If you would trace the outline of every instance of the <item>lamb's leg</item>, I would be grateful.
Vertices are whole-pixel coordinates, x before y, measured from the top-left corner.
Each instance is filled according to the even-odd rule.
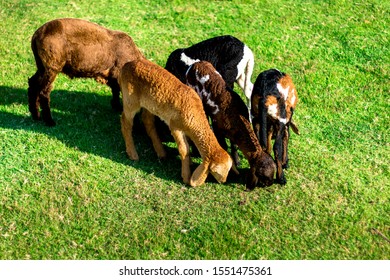
[[[123,110],[123,107],[120,101],[120,87],[117,80],[112,78],[109,78],[107,83],[109,87],[110,87],[112,92],[112,96],[111,105],[114,110],[120,112]]]
[[[43,121],[49,126],[55,126],[55,123],[56,124],[51,115],[50,104],[50,95],[53,85],[53,83],[58,73],[54,71],[50,70],[49,70],[44,73],[40,86],[41,91],[39,93],[39,97],[38,97],[42,111],[41,114]]]
[[[39,107],[40,103],[39,102],[39,96],[41,81],[40,83],[41,78],[38,70],[28,81],[29,86],[28,89],[28,96],[29,110],[34,120],[39,120],[40,116]]]
[[[251,97],[253,88],[253,84],[251,83],[250,78],[246,74],[242,73],[238,78],[236,81],[236,82],[243,91],[246,97],[246,101],[250,118],[250,120],[252,120],[251,113]]]
[[[247,105],[249,112],[250,121],[252,122],[251,105],[251,97],[253,89],[253,85],[251,81],[251,77],[253,72],[254,64],[254,59],[252,51],[249,48],[245,47],[243,52],[247,54],[243,56],[247,56],[246,61],[244,65],[243,69],[237,69],[238,73],[242,72],[241,73],[236,81],[243,91],[246,97],[247,101]]]
[[[259,133],[259,141],[262,148],[265,149],[267,148],[267,124],[268,126],[267,117],[267,113],[268,109],[264,103],[264,100],[261,100],[259,106],[260,104],[259,121],[260,130]]]
[[[236,81],[236,82],[242,90],[243,90],[246,97],[247,99],[247,103],[250,99],[250,95],[248,96],[246,95],[247,93],[245,91],[245,78],[246,78],[244,73],[242,73],[238,78]]]
[[[266,152],[270,155],[271,155],[272,145],[273,130],[273,126],[270,126],[267,130],[267,137]]]
[[[133,123],[134,117],[137,111],[135,108],[132,111],[129,107],[129,110],[124,110],[121,116],[121,129],[123,137],[125,141],[126,147],[126,151],[130,159],[135,160],[139,160],[139,157],[135,148],[134,142],[133,140],[132,133]]]
[[[288,145],[290,133],[289,132],[289,127],[287,124],[285,127],[285,133],[283,137],[283,163],[282,165],[283,169],[288,169],[289,165],[288,150]]]
[[[142,113],[142,120],[145,127],[147,133],[151,140],[152,140],[153,146],[159,158],[162,159],[166,157],[166,153],[161,141],[156,130],[156,129],[154,121],[155,116],[147,110],[143,108]]]
[[[220,131],[216,125],[214,125],[213,128],[214,133],[221,147],[226,151],[227,151],[228,147],[224,134]],[[230,144],[231,148],[231,156],[232,156],[235,167],[241,166],[240,165],[240,160],[238,152],[238,148],[237,145],[231,142]]]
[[[260,140],[260,127],[259,118],[253,118],[252,122],[252,126],[255,134],[258,140]]]
[[[283,140],[285,132],[285,125],[279,124],[279,126],[276,133],[275,142],[273,147],[275,159],[277,167],[277,176],[276,176],[278,184],[284,185],[286,184],[286,180],[284,174],[282,166],[283,160]]]
[[[187,184],[190,184],[191,173],[190,168],[190,149],[185,134],[181,131],[171,127],[171,132],[173,137],[174,137],[176,144],[177,142],[178,149],[182,164],[181,173],[182,179],[183,177],[183,182]]]

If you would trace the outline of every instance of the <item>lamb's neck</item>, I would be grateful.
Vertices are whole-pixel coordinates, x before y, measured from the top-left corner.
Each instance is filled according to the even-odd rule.
[[[194,143],[198,150],[200,154],[202,159],[209,158],[211,157],[213,150],[214,152],[217,148],[222,149],[219,144],[216,138],[211,129],[211,128],[207,129],[203,129],[195,130],[193,131],[193,135],[189,135],[189,136]]]
[[[249,161],[255,157],[259,156],[263,151],[256,136],[254,132],[250,129],[248,132],[244,131],[236,134],[236,138],[234,142],[236,143],[238,147],[246,158]]]

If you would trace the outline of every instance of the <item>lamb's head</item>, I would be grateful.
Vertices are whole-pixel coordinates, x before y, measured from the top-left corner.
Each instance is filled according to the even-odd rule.
[[[210,167],[209,165],[210,172],[219,183],[223,183],[226,182],[228,174],[232,166],[233,162],[232,158],[230,156],[226,151],[222,150],[221,151],[221,152],[212,159],[214,160],[210,162]]]
[[[226,182],[228,174],[232,166],[233,162],[232,158],[230,156],[226,151],[222,149],[215,153],[212,157],[204,160],[196,169],[193,173],[190,180],[190,185],[194,187],[197,186],[202,185],[205,181],[207,177],[209,172],[210,172],[219,183],[223,183]]]
[[[266,152],[262,152],[259,156],[254,158],[250,165],[251,167],[247,176],[246,190],[248,191],[253,190],[259,183],[261,187],[262,186],[271,186],[273,183],[276,170],[276,165],[272,157]]]

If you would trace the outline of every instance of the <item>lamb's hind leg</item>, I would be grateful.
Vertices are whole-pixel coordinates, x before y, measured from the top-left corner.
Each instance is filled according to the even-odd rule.
[[[253,87],[253,85],[250,80],[250,77],[249,77],[243,73],[242,73],[236,81],[239,86],[243,91],[245,95],[246,99],[247,106],[249,111],[249,115],[251,116],[251,98]]]
[[[111,79],[108,79],[108,85],[111,89],[112,93],[112,96],[111,105],[114,110],[120,112],[123,110],[123,107],[120,101],[120,87],[117,80],[113,78],[109,78]]]
[[[252,121],[251,108],[251,97],[253,89],[253,85],[251,81],[251,77],[253,72],[254,64],[254,57],[252,52],[248,47],[244,47],[244,57],[242,62],[246,61],[243,65],[243,69],[237,69],[238,74],[238,78],[236,81],[239,86],[243,90],[247,100],[247,105],[249,113],[250,121]],[[240,64],[236,67],[240,68]]]
[[[28,96],[29,110],[34,120],[39,120],[40,116],[39,107],[40,106],[39,99],[39,93],[41,90],[41,75],[38,70],[28,81],[29,86],[28,89]]]
[[[42,78],[40,85],[40,90],[38,98],[40,104],[41,110],[42,108],[41,114],[43,121],[49,126],[55,126],[55,123],[56,124],[51,115],[50,104],[50,94],[53,87],[53,83],[58,73],[50,70],[45,72]]]
[[[145,127],[147,133],[151,140],[152,140],[153,146],[159,158],[162,159],[166,157],[166,153],[161,141],[158,135],[154,122],[155,116],[147,110],[143,108],[142,113],[142,120]]]

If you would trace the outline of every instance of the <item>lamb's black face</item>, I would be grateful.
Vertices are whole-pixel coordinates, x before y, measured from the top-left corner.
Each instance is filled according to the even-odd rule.
[[[252,164],[249,172],[247,178],[246,190],[253,190],[256,186],[263,187],[271,186],[274,182],[274,178],[276,170],[276,165],[273,160],[272,157],[265,153],[264,153],[262,159],[258,160],[256,164]]]
[[[268,174],[270,175],[265,175],[259,174],[258,179],[260,183],[263,187],[270,186],[274,183],[273,173],[272,175]]]
[[[276,165],[274,161],[271,156],[266,153],[263,153],[263,156],[256,166],[256,175],[258,176],[260,183],[261,183],[265,186],[271,186],[274,182],[274,178],[276,171]]]

